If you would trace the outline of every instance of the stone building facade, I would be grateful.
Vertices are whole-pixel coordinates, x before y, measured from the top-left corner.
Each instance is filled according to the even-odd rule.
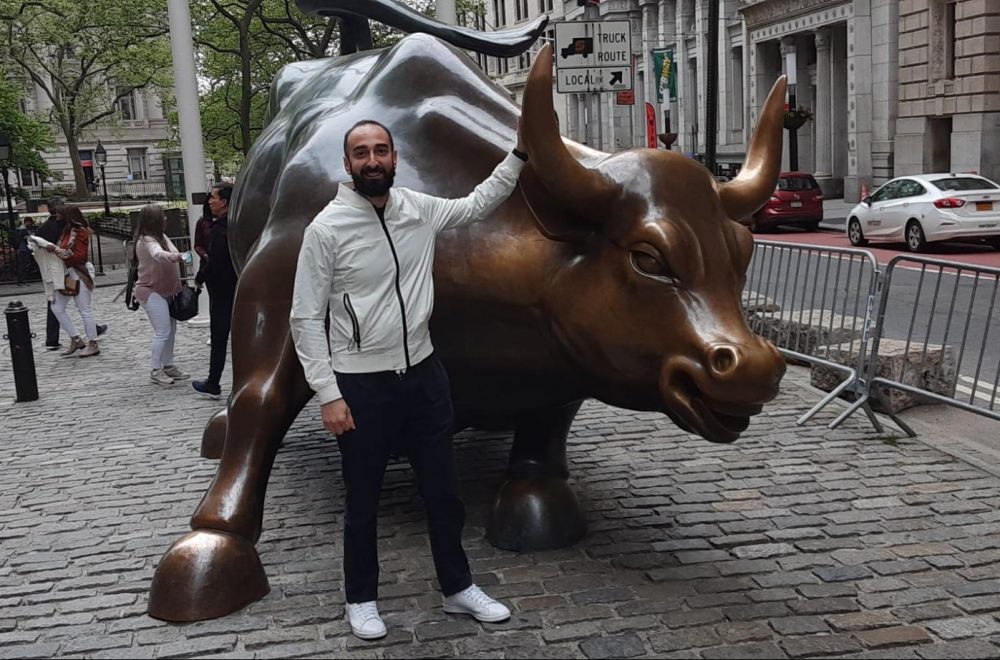
[[[748,81],[750,122],[754,122],[769,88],[780,74],[788,74],[790,65],[795,67],[796,105],[810,109],[815,117],[798,131],[799,170],[813,173],[827,196],[857,199],[863,183],[869,188],[893,176],[893,141],[897,111],[898,77],[897,37],[898,13],[896,0],[740,0],[746,36],[752,53],[749,59]]]
[[[630,21],[632,30],[634,104],[620,105],[615,94],[559,94],[553,90],[554,102],[563,133],[579,142],[608,152],[647,145],[645,102],[654,105],[656,133],[677,133],[675,148],[693,155],[703,154],[705,146],[704,66],[698,65],[705,60],[707,9],[706,0],[602,0],[599,6],[601,20]],[[723,170],[739,167],[745,152],[744,126],[746,118],[742,47],[743,34],[736,0],[724,0],[721,20],[725,26],[720,44],[720,58],[718,160]],[[541,42],[552,42],[554,37],[553,22],[584,20],[584,9],[574,0],[487,0],[485,21],[486,29],[501,29],[529,21],[543,13],[550,16],[551,23]],[[508,59],[486,58],[485,70],[519,101],[536,49],[522,56]],[[676,54],[677,99],[657,102],[651,50],[670,46]]]
[[[125,196],[154,198],[166,195],[170,189],[179,198],[183,179],[180,152],[169,146],[173,134],[160,97],[154,90],[135,90],[117,102],[113,116],[89,128],[79,142],[78,149],[88,186],[96,193],[101,193],[100,170],[96,162],[95,150],[99,140],[106,151],[107,161],[104,172],[111,197]],[[53,175],[43,183],[37,174],[26,170],[12,173],[12,184],[24,187],[35,198],[54,189],[69,189],[75,186],[73,168],[65,137],[56,125],[51,125],[56,148],[42,154]],[[21,109],[43,119],[47,117],[52,105],[45,91],[35,83],[27,83]],[[210,180],[214,168],[211,162],[206,162],[205,177]]]
[[[1000,0],[899,0],[899,106],[895,138],[895,174],[900,175],[923,172],[956,171],[975,172],[1000,181]]]

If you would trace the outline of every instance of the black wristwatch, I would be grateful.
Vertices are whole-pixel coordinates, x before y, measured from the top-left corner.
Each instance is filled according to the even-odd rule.
[[[511,152],[515,156],[525,162],[529,161],[528,160],[528,154],[517,149],[518,148],[513,148]]]

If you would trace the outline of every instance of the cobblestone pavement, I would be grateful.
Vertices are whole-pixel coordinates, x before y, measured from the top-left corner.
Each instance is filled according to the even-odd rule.
[[[273,470],[259,550],[273,589],[265,599],[230,617],[188,625],[169,625],[144,615],[154,565],[171,542],[188,529],[188,520],[213,474],[216,463],[198,458],[200,431],[217,404],[194,396],[187,385],[161,390],[147,381],[149,329],[142,314],[111,303],[114,288],[97,292],[99,317],[112,326],[98,359],[78,360],[36,351],[42,400],[15,405],[7,344],[0,353],[0,657],[82,656],[101,657],[584,657],[768,658],[825,656],[878,657],[996,657],[1000,651],[1000,512],[1000,479],[918,441],[875,436],[858,416],[835,432],[816,422],[799,429],[793,421],[816,397],[800,371],[786,379],[783,393],[733,446],[713,445],[684,433],[660,415],[627,412],[588,402],[573,427],[569,453],[573,479],[589,513],[590,533],[580,545],[557,551],[521,555],[493,549],[484,539],[484,519],[504,469],[509,439],[502,434],[462,433],[455,444],[469,517],[466,539],[477,581],[515,610],[511,622],[488,626],[441,612],[420,507],[409,468],[393,464],[387,477],[381,517],[382,605],[391,634],[371,644],[353,639],[343,619],[340,524],[343,497],[336,447],[325,439],[313,404],[294,426]],[[206,330],[181,327],[177,364],[202,375],[207,362]],[[44,302],[39,295],[26,297],[35,331],[42,327]]]

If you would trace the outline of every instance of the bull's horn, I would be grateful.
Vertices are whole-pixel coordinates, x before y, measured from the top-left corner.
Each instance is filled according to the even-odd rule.
[[[304,13],[321,16],[331,16],[349,13],[378,21],[407,33],[424,33],[432,35],[460,48],[499,57],[512,57],[526,52],[542,33],[548,22],[548,16],[540,16],[531,22],[511,29],[485,32],[458,26],[448,25],[427,17],[398,0],[295,0],[299,8]]]
[[[782,75],[774,84],[761,113],[753,134],[745,163],[738,176],[734,180],[721,185],[720,196],[724,207],[729,217],[736,220],[747,217],[758,210],[767,200],[774,190],[780,173],[786,77]]]
[[[550,194],[562,203],[577,211],[578,215],[600,221],[608,217],[609,208],[619,187],[596,170],[584,166],[569,153],[558,131],[552,95],[552,72],[553,62],[552,45],[546,44],[539,52],[532,66],[527,80],[522,103],[522,132],[532,167]]]

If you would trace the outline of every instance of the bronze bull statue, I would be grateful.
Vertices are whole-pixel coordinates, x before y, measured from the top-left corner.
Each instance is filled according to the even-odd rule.
[[[514,194],[485,221],[439,236],[435,266],[436,300],[431,333],[451,377],[457,426],[515,430],[507,478],[496,497],[488,527],[490,541],[512,551],[559,547],[577,541],[585,531],[584,515],[567,483],[566,438],[580,403],[589,396],[622,408],[663,412],[682,428],[713,442],[733,442],[777,391],[785,363],[775,348],[749,331],[740,308],[740,293],[753,246],[751,233],[732,219],[748,216],[768,199],[778,178],[785,83],[781,78],[771,91],[754,134],[745,167],[734,181],[720,184],[696,161],[667,150],[636,149],[610,155],[564,140],[558,134],[552,100],[552,51],[546,46],[534,61],[523,100],[524,135],[531,159]],[[517,106],[462,53],[430,36],[413,34],[391,48],[287,66],[272,86],[273,118],[255,145],[237,183],[230,219],[231,251],[241,273],[233,317],[233,389],[226,409],[212,418],[204,434],[203,455],[222,455],[218,473],[192,519],[192,532],[178,540],[164,556],[153,579],[149,613],[166,620],[187,621],[222,616],[264,596],[270,588],[254,546],[260,534],[268,476],[283,436],[311,396],[290,338],[289,315],[295,266],[303,230],[334,195],[341,179],[344,131],[360,118],[374,118],[391,127],[399,154],[397,184],[447,198],[467,194],[510,150],[519,114]]]

